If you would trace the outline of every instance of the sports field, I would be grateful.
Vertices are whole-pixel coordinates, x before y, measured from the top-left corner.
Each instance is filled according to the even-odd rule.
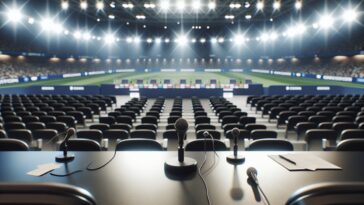
[[[290,77],[256,73],[239,73],[233,72],[219,73],[197,72],[162,72],[153,72],[149,73],[118,73],[101,75],[82,77],[69,78],[63,79],[40,81],[24,83],[13,84],[0,86],[1,87],[21,87],[35,85],[89,85],[112,84],[116,82],[121,82],[122,79],[127,79],[134,84],[138,80],[144,80],[145,83],[155,79],[159,83],[163,82],[164,79],[170,79],[172,84],[178,84],[181,79],[185,79],[187,83],[193,82],[197,79],[201,80],[205,83],[209,83],[211,79],[216,79],[221,84],[228,84],[230,79],[236,79],[238,83],[249,79],[253,81],[253,83],[262,84],[266,87],[273,85],[333,85],[364,88],[364,84],[359,84],[346,82],[330,81],[301,78],[294,78]]]

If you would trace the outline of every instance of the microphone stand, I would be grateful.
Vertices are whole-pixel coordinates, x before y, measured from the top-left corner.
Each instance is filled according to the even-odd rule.
[[[235,165],[241,164],[245,162],[245,157],[241,156],[238,155],[238,136],[234,136],[234,140],[233,155],[227,156],[226,160],[227,160],[228,163]]]
[[[74,154],[69,154],[68,151],[68,145],[67,141],[69,140],[65,140],[64,143],[63,155],[60,155],[56,156],[56,161],[59,162],[68,162],[74,160],[75,156]]]

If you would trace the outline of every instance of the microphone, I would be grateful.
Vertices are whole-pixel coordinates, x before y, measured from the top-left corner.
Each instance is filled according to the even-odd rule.
[[[233,128],[231,131],[231,132],[233,136],[234,143],[233,150],[233,155],[231,156],[227,156],[227,161],[232,164],[234,164],[234,165],[243,163],[245,161],[245,157],[241,156],[238,156],[238,139],[240,135],[240,130],[237,128]]]
[[[59,162],[64,162],[71,161],[76,157],[72,154],[68,154],[68,142],[71,137],[75,135],[75,131],[76,132],[74,128],[69,128],[67,131],[64,139],[60,146],[62,149],[63,147],[63,155],[56,156],[56,161]]]
[[[259,185],[257,177],[257,171],[254,167],[250,167],[249,169],[248,167],[246,174],[247,172],[248,177],[252,180],[253,180],[253,182],[257,185]]]
[[[169,174],[175,175],[178,176],[188,175],[191,173],[196,172],[197,168],[197,161],[191,158],[185,157],[184,156],[184,139],[189,126],[187,121],[183,118],[179,118],[175,123],[175,128],[177,133],[178,139],[178,156],[176,160],[176,158],[172,158],[172,159],[166,161],[164,165],[165,171]]]

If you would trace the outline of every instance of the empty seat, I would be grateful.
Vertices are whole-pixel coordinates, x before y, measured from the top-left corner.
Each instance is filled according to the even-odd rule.
[[[288,132],[294,130],[296,125],[298,124],[296,123],[302,122],[306,122],[308,119],[308,117],[299,115],[292,115],[294,116],[289,116],[286,122],[286,126],[285,137],[286,139],[288,135]]]
[[[103,131],[103,138],[110,139],[128,139],[129,137],[129,132],[125,130],[121,129],[108,129]]]
[[[115,117],[109,116],[105,117],[100,117],[99,119],[99,123],[102,123],[110,125],[115,124],[116,120],[115,122]]]
[[[24,141],[16,139],[0,139],[0,151],[27,151],[29,150],[29,146]],[[1,201],[0,203],[1,205]]]
[[[210,124],[211,122],[210,118],[208,117],[203,116],[199,116],[195,118],[195,125],[200,124]]]
[[[295,130],[297,134],[297,140],[298,140],[305,135],[306,131],[311,129],[315,129],[317,128],[317,124],[313,122],[300,122],[296,124],[295,129]]]
[[[156,138],[156,132],[152,130],[135,130],[130,132],[130,138],[142,138],[151,139],[155,140]]]
[[[157,126],[154,124],[146,123],[142,123],[144,124],[137,125],[135,128],[135,130],[152,130],[156,132],[157,132]]]
[[[174,123],[181,117],[179,116],[170,116],[169,118],[168,116],[167,123],[170,124]]]
[[[102,138],[103,138],[103,134],[100,130],[94,129],[90,130],[83,130],[77,131],[76,136],[77,134],[77,138],[81,138],[95,140],[93,141],[101,142]]]
[[[51,129],[41,129],[37,130],[33,130],[32,133],[33,139],[42,139],[49,140],[53,138],[58,134],[57,130]]]
[[[114,120],[118,123],[121,123],[128,124],[132,126],[133,125],[133,121],[132,117],[125,115],[121,115],[119,116]]]
[[[362,129],[347,129],[342,131],[339,140],[340,138],[340,141],[348,139],[364,139],[364,130]]]
[[[47,123],[46,126],[47,129],[52,129],[57,130],[58,133],[61,133],[66,131],[68,127],[67,127],[66,123],[60,122],[50,122],[52,123]]]
[[[322,151],[324,147],[325,148],[323,144],[322,145],[322,140],[325,139],[330,143],[330,146],[336,146],[337,133],[335,130],[329,129],[311,129],[307,131],[306,130],[305,139],[307,145],[306,148],[309,151],[313,150],[318,151]]]
[[[244,116],[240,118],[239,123],[245,126],[247,124],[256,123],[256,118],[254,117],[248,117]]]
[[[277,138],[277,132],[272,130],[258,130],[260,129],[251,131],[250,135],[251,139],[256,140],[260,139],[273,138]]]
[[[352,122],[337,122],[333,124],[332,129],[334,129],[338,134],[339,136],[343,130],[351,129],[355,129],[359,127],[358,126],[356,123]]]
[[[94,129],[102,131],[102,132],[110,128],[109,124],[104,123],[100,123],[98,124],[94,124],[89,126],[89,129]]]
[[[266,125],[260,124],[246,124],[245,127],[245,129],[251,132],[251,131],[259,129],[259,130],[266,129],[267,129]]]
[[[39,117],[35,116],[26,116],[22,117],[22,122],[27,123],[25,124],[32,122],[38,122],[39,121]]]
[[[167,130],[164,132],[163,133],[163,138],[166,139],[178,139],[178,135],[176,131],[177,130],[172,129],[171,130]]]
[[[144,116],[146,117],[142,117],[141,120],[142,124],[153,124],[158,125],[158,118],[154,116]]]
[[[232,124],[225,124],[223,127],[225,135],[227,132],[228,131],[234,129],[232,128],[244,129],[245,127],[245,125],[234,123],[230,123]]]
[[[197,139],[192,141],[191,141],[186,144],[185,149],[187,151],[226,151],[227,149],[227,148],[224,142],[221,141],[216,139],[213,140],[209,139]]]
[[[132,127],[131,125],[123,123],[116,123],[118,124],[114,124],[110,125],[110,129],[122,129],[128,131],[130,134],[130,131]]]
[[[351,116],[341,115],[337,116],[334,116],[332,120],[334,122],[353,122],[355,121],[355,117]]]
[[[364,150],[364,138],[360,139],[347,139],[340,142],[337,146],[336,150],[339,151],[358,151],[363,152]]]
[[[208,124],[197,124],[195,127],[195,132],[198,132],[200,130],[216,130],[216,127],[214,125]]]
[[[87,139],[70,139],[67,144],[68,150],[71,151],[101,151],[101,147],[99,143],[93,140]],[[60,146],[60,150],[64,150],[64,145],[63,142]]]
[[[293,146],[291,142],[285,140],[271,139],[257,139],[259,140],[254,140],[249,146],[248,150],[251,151],[294,151]]]
[[[221,122],[221,126],[224,127],[224,125],[229,124],[234,124],[239,123],[239,120],[240,118],[234,115],[227,115],[223,117]]]
[[[0,129],[0,139],[2,139],[7,138],[7,134],[6,134],[5,130]]]
[[[239,129],[240,133],[239,131],[239,139],[250,139],[250,132],[247,130],[243,129]],[[232,134],[232,130],[228,130],[226,133],[226,138],[231,139],[235,138],[234,137]]]
[[[150,139],[127,139],[119,142],[116,146],[116,150],[119,151],[162,151],[163,149],[163,147],[157,141]]]
[[[7,131],[7,133],[8,138],[9,138],[21,140],[29,144],[30,144],[33,138],[32,135],[31,131],[26,129],[14,129]]]
[[[26,129],[28,129],[32,131],[34,130],[41,129],[46,129],[46,125],[44,123],[40,122],[30,122],[26,124]]]
[[[77,122],[75,118],[75,117],[67,115],[63,116],[59,116],[57,117],[57,121],[62,122],[63,122],[69,127],[76,128],[76,124]]]

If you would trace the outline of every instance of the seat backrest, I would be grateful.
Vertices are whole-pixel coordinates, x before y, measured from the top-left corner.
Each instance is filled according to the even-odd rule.
[[[7,134],[8,138],[16,139],[24,141],[29,144],[30,144],[33,138],[32,135],[31,131],[27,129],[14,129],[7,131]]]
[[[150,139],[127,139],[119,142],[116,146],[116,150],[119,151],[162,151],[163,149],[162,145],[157,142],[157,141]]]
[[[178,139],[178,135],[175,129],[170,129],[172,130],[166,130],[163,134],[163,138],[166,139]]]
[[[114,124],[110,125],[110,129],[122,129],[128,131],[129,133],[132,127],[130,124],[122,123],[116,123],[118,124]]]
[[[207,130],[216,130],[216,127],[214,125],[208,124],[197,124],[195,127],[195,131],[198,132],[200,130],[204,130],[202,129]]]
[[[29,150],[29,146],[24,141],[16,139],[6,139],[2,138],[1,140],[0,138],[0,151],[27,151]],[[1,205],[1,201],[0,203]]]
[[[330,143],[332,146],[336,145],[336,141],[338,134],[335,130],[331,129],[309,129],[311,130],[307,130],[305,134],[305,140],[307,144],[307,149],[310,150],[322,151],[322,139],[327,139]]]
[[[227,149],[227,148],[224,142],[221,141],[216,139],[213,140],[209,139],[197,139],[192,141],[191,141],[186,144],[185,149],[187,151],[226,151]]]
[[[285,140],[273,139],[257,139],[259,140],[254,140],[249,146],[248,150],[251,151],[294,151],[293,146],[291,142]]]
[[[77,134],[77,138],[89,139],[94,140],[98,142],[102,142],[101,141],[103,137],[103,135],[102,131],[95,129],[91,129],[89,130],[81,130],[77,131],[76,136]]]
[[[362,129],[347,129],[343,131],[342,130],[340,137],[340,141],[348,139],[364,139],[364,130]]]
[[[129,132],[127,130],[119,129],[108,129],[103,131],[103,138],[110,139],[128,139],[129,137]]]
[[[49,140],[56,136],[58,134],[57,130],[51,129],[37,129],[39,130],[34,130],[32,131],[33,139],[44,139]]]
[[[105,123],[101,123],[97,124],[94,124],[89,126],[89,129],[94,129],[99,130],[103,132],[105,130],[109,129],[110,127],[110,125]]]
[[[57,132],[61,133],[66,131],[67,129],[68,128],[66,123],[60,122],[52,122],[47,124],[46,123],[46,128],[48,129],[52,129],[57,130]]]
[[[249,124],[251,123],[245,125],[245,129],[251,132],[251,131],[259,129],[259,130],[266,129],[267,129],[266,125],[260,124]]]
[[[101,151],[101,147],[99,143],[93,140],[87,139],[70,139],[67,144],[69,152],[70,151]],[[60,150],[64,150],[64,144],[63,142],[60,146]]]
[[[342,204],[364,204],[364,182],[330,182],[328,183],[322,183],[310,185],[304,187],[300,189],[293,193],[286,203],[286,205],[314,205],[321,204],[319,205]]]
[[[66,204],[71,205],[97,205],[96,201],[92,195],[87,191],[78,187],[73,186],[64,184],[54,183],[0,183],[0,205],[12,205],[21,204],[25,205],[44,204],[62,205]]]
[[[277,134],[278,135],[276,131],[272,130],[257,129],[252,131],[251,130],[251,135],[250,133],[251,139],[255,140],[262,139],[273,138],[273,139],[277,138]]]
[[[152,130],[135,130],[130,132],[130,138],[142,138],[151,139],[155,140],[156,138],[156,132]]]
[[[347,139],[340,142],[337,146],[337,151],[357,151],[364,152],[364,138],[360,139]]]
[[[142,130],[140,129],[144,130],[142,129],[148,130],[152,130],[156,132],[157,132],[157,125],[155,124],[148,123],[145,123],[135,126],[136,131],[137,130]]]
[[[239,131],[239,139],[250,139],[250,132],[247,130],[243,129],[239,129],[240,133]],[[230,130],[226,132],[226,138],[231,139],[233,139],[232,130]]]
[[[200,130],[196,132],[196,138],[199,139],[205,138],[204,133],[205,132],[207,131],[214,139],[220,139],[221,137],[221,135],[219,131],[213,130],[208,130],[202,129],[204,130]],[[211,136],[207,137],[210,138],[210,137]]]

